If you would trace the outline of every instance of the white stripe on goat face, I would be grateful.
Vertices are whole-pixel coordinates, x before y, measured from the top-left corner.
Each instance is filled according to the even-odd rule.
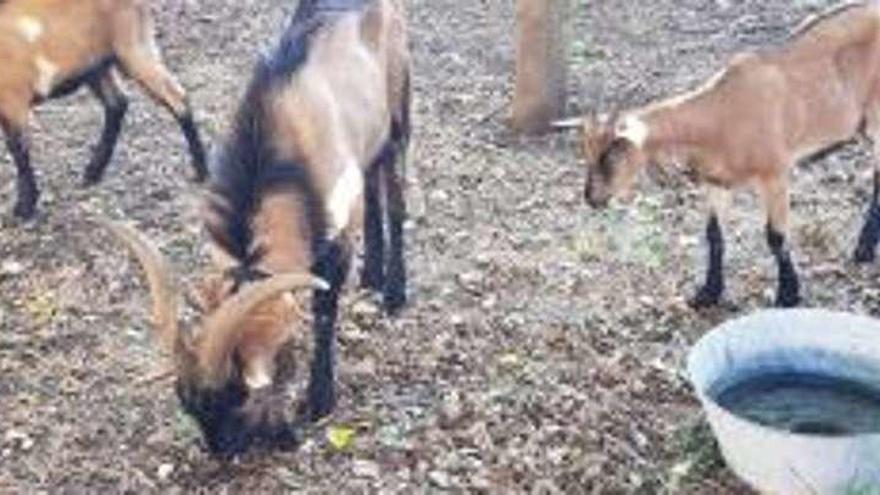
[[[352,160],[347,162],[342,174],[337,180],[333,188],[326,206],[331,222],[329,235],[334,237],[348,226],[355,203],[362,194],[364,186],[364,180],[362,172],[356,161]]]
[[[650,131],[645,122],[637,115],[629,115],[617,124],[615,131],[615,136],[629,141],[635,146],[640,149],[643,147],[649,135]]]

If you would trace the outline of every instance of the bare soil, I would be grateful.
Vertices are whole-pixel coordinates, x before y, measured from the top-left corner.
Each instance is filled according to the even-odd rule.
[[[148,297],[135,264],[89,220],[100,214],[135,222],[153,237],[188,281],[207,260],[197,215],[198,189],[186,181],[189,156],[171,117],[130,87],[134,102],[106,182],[90,190],[79,188],[81,172],[100,130],[101,110],[87,94],[44,106],[36,113],[34,159],[43,191],[39,220],[22,226],[10,217],[15,179],[7,152],[0,157],[0,492],[179,492],[197,489],[238,492],[400,492],[465,491],[555,493],[742,493],[747,490],[722,466],[682,370],[688,346],[717,323],[772,304],[776,271],[763,239],[763,215],[751,194],[739,195],[725,231],[728,241],[728,299],[721,309],[694,313],[685,303],[702,277],[704,205],[700,192],[676,172],[662,181],[644,180],[636,201],[598,213],[584,207],[581,196],[583,178],[572,135],[520,139],[506,130],[505,120],[511,87],[513,0],[410,0],[414,56],[415,136],[409,164],[422,189],[412,188],[408,256],[412,277],[412,304],[398,320],[384,319],[369,298],[353,289],[347,294],[339,336],[340,404],[329,424],[312,430],[299,451],[251,457],[226,465],[205,455],[193,426],[179,411],[170,380],[143,381],[164,364],[149,338]],[[732,53],[779,43],[804,16],[832,3],[826,0],[656,0],[649,2],[578,0],[571,60],[572,112],[632,106],[693,87],[719,69]],[[856,267],[849,261],[869,194],[871,169],[865,146],[854,144],[795,171],[793,234],[808,305],[873,314],[880,309],[877,266]],[[211,140],[219,139],[243,90],[255,54],[270,43],[294,2],[155,0],[165,60],[191,92],[202,125]],[[353,443],[341,450],[327,440],[327,426],[354,429]],[[300,387],[308,356],[298,352]]]

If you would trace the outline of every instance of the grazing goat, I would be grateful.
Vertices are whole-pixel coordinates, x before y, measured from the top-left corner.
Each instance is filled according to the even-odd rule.
[[[328,415],[334,407],[334,344],[339,295],[350,268],[353,237],[361,223],[351,217],[363,210],[366,251],[363,284],[384,291],[386,310],[394,314],[405,302],[403,177],[396,165],[403,160],[409,137],[409,61],[404,13],[397,0],[316,0],[301,2],[275,51],[259,61],[230,135],[212,168],[211,184],[204,214],[218,269],[204,280],[196,297],[207,317],[190,345],[176,329],[175,292],[170,286],[170,275],[157,251],[132,230],[114,225],[113,230],[134,250],[147,272],[156,307],[155,318],[163,342],[178,355],[178,394],[185,410],[197,420],[213,453],[238,454],[255,442],[263,444],[291,438],[286,424],[268,399],[275,383],[276,355],[303,322],[298,299],[284,292],[305,281],[316,289],[311,298],[315,347],[306,401],[300,413],[303,419],[316,420]],[[389,250],[385,250],[386,218]],[[282,274],[311,274],[306,278]]]
[[[197,181],[203,180],[207,172],[203,147],[184,91],[162,63],[155,39],[153,21],[146,0],[5,0],[0,3],[0,57],[3,67],[0,77],[0,124],[17,170],[17,199],[13,214],[27,220],[35,215],[38,191],[30,161],[30,148],[27,128],[32,106],[47,100],[67,95],[86,85],[98,99],[105,109],[104,130],[84,175],[85,185],[91,185],[100,181],[116,145],[128,102],[117,73],[118,69],[141,84],[153,98],[168,108],[178,120],[189,146]]]
[[[874,191],[855,254],[856,262],[873,262],[880,233],[880,168],[876,162],[880,157],[880,2],[842,5],[805,23],[786,46],[766,53],[742,54],[734,57],[726,69],[700,89],[678,97],[613,116],[581,118],[557,123],[557,127],[582,127],[583,151],[587,163],[586,202],[595,207],[604,207],[612,197],[630,188],[639,170],[647,164],[680,163],[688,166],[709,185],[710,210],[707,231],[709,259],[706,281],[692,302],[696,307],[718,304],[724,289],[723,262],[724,244],[719,220],[732,188],[748,185],[755,187],[765,205],[768,218],[766,239],[778,265],[777,306],[792,307],[800,302],[798,277],[787,246],[789,219],[789,169],[797,162],[852,138],[861,131],[874,142]]]

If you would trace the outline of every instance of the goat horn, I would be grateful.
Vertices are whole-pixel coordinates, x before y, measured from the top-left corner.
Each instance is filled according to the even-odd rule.
[[[555,121],[551,123],[551,127],[554,129],[560,130],[576,128],[583,126],[585,119],[582,117],[578,117]]]
[[[196,356],[201,369],[208,384],[220,384],[229,376],[228,362],[232,351],[247,329],[242,327],[242,320],[256,307],[275,296],[299,288],[309,288],[319,290],[329,290],[329,284],[323,280],[310,274],[282,274],[247,286],[234,296],[225,302],[205,320],[199,333],[200,341],[196,343]]]
[[[165,259],[160,252],[135,229],[127,225],[102,219],[101,223],[127,246],[141,265],[145,273],[153,302],[152,316],[159,343],[166,352],[172,352],[176,357],[182,349],[183,344],[179,330],[178,314],[178,293],[171,276],[171,272]]]

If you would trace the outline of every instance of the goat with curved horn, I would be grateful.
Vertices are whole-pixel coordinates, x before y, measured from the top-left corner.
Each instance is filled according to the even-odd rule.
[[[365,246],[363,286],[382,292],[385,311],[393,315],[406,305],[404,162],[410,134],[409,52],[402,0],[370,0],[354,2],[315,0],[299,4],[275,51],[260,58],[224,143],[216,156],[202,218],[210,239],[215,269],[202,278],[192,295],[204,314],[191,332],[179,329],[177,307],[179,295],[162,255],[132,228],[112,224],[109,228],[131,248],[146,272],[153,299],[156,332],[164,346],[176,355],[177,394],[185,411],[197,421],[212,453],[235,456],[254,444],[288,446],[289,423],[285,417],[287,397],[276,385],[285,367],[283,348],[310,323],[314,340],[307,392],[299,409],[300,419],[315,421],[330,415],[335,407],[335,337],[340,295],[349,274],[356,230],[363,225]],[[310,322],[306,317],[300,290],[311,290]],[[351,85],[351,73],[364,74],[358,85]],[[358,115],[357,120],[333,116]],[[360,212],[364,220],[352,220]]]
[[[107,221],[99,222],[128,247],[144,270],[153,303],[153,318],[157,339],[164,351],[174,353],[179,393],[186,409],[194,414],[206,432],[218,431],[217,410],[213,411],[211,421],[205,421],[204,404],[209,402],[214,410],[218,404],[235,406],[227,401],[219,401],[211,396],[228,397],[229,382],[237,377],[231,367],[236,347],[248,331],[247,320],[253,311],[262,304],[287,292],[298,289],[328,290],[329,286],[326,282],[310,274],[285,274],[273,276],[252,284],[226,300],[215,310],[204,316],[198,331],[190,333],[195,338],[187,339],[180,328],[178,310],[179,292],[165,258],[142,234],[128,225]],[[255,411],[241,400],[237,407],[229,407],[228,414],[236,415],[235,409],[241,409],[238,419],[224,418],[219,424],[236,425],[233,430],[245,431],[254,421],[244,416],[247,411],[262,417],[263,411]],[[224,434],[211,434],[207,440],[212,449],[223,449],[229,440],[216,440]],[[236,442],[241,445],[244,437],[237,435]],[[240,384],[233,384],[234,389],[241,389]],[[244,399],[243,393],[235,396]],[[264,430],[266,425],[256,425]]]

